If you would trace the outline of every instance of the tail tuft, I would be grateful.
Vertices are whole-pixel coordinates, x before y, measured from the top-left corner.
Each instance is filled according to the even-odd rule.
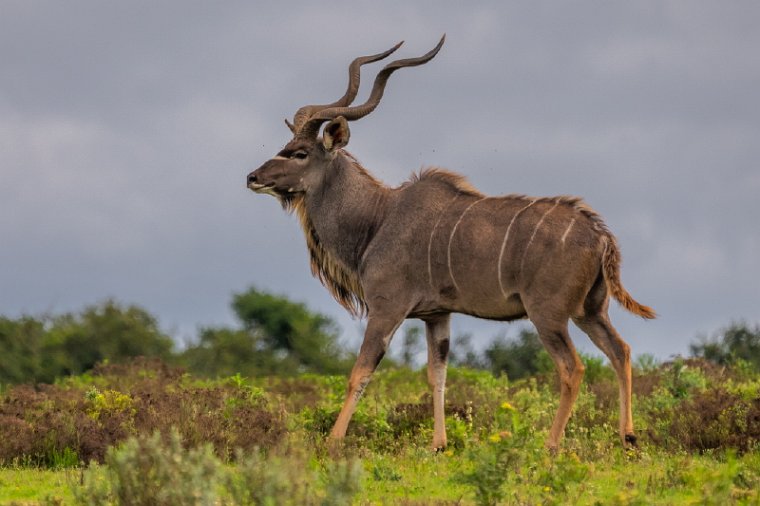
[[[648,319],[653,319],[658,316],[653,309],[637,302],[627,291],[622,285],[620,278],[620,266],[621,258],[615,237],[610,233],[606,233],[606,241],[602,264],[603,272],[610,293],[626,310],[643,318]]]

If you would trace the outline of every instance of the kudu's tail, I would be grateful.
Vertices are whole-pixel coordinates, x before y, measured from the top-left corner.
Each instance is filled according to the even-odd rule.
[[[648,319],[654,319],[657,315],[653,309],[637,302],[622,285],[620,278],[620,269],[621,257],[615,237],[610,232],[605,236],[606,242],[602,260],[602,264],[603,274],[606,281],[609,292],[626,310],[643,318]]]

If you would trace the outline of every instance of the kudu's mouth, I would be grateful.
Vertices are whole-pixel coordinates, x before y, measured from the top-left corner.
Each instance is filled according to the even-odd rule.
[[[248,188],[257,193],[269,194],[275,196],[279,196],[274,189],[274,183],[266,184],[262,184],[254,182],[248,182]]]

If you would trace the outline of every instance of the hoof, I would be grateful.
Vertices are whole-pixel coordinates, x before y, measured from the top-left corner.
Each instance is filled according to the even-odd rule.
[[[638,447],[637,442],[637,436],[633,434],[626,434],[624,437],[624,442],[625,446],[629,446],[633,448],[637,448]]]
[[[433,448],[433,452],[437,454],[445,452],[446,448],[445,444],[441,446],[434,446]]]

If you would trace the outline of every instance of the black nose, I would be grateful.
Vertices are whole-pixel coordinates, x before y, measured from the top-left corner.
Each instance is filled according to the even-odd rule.
[[[256,177],[254,173],[250,173],[247,177],[247,184],[248,186],[256,182]]]

